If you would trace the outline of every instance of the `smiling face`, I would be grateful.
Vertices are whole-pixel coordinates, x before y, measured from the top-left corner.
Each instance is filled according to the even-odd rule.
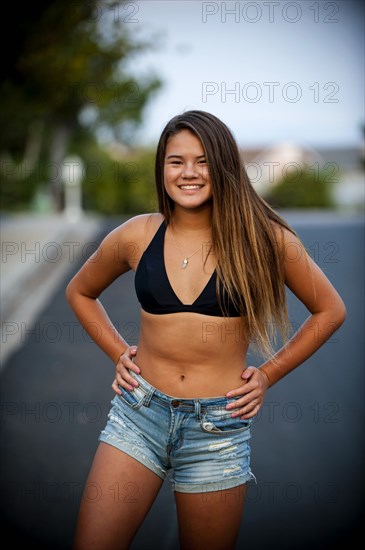
[[[184,129],[169,138],[166,147],[164,163],[164,183],[166,191],[175,204],[187,209],[197,208],[211,201],[212,195],[212,186],[208,168],[207,161],[202,144],[198,137],[188,130]]]

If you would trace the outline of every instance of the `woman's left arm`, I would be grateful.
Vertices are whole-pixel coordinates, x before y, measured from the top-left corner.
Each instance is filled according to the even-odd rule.
[[[270,359],[257,368],[250,366],[243,372],[242,377],[246,382],[243,386],[229,392],[226,396],[243,396],[235,401],[234,406],[229,408],[238,408],[234,416],[243,415],[242,418],[249,418],[256,415],[263,403],[266,390],[301,364],[320,348],[343,323],[346,318],[346,308],[343,301],[333,286],[323,272],[309,256],[300,240],[289,231],[285,229],[282,233],[278,231],[278,244],[283,248],[285,279],[285,284],[306,307],[311,314],[286,344]]]

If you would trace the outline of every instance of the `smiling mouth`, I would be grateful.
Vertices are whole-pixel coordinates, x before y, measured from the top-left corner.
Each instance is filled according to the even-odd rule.
[[[203,187],[203,185],[197,184],[187,184],[183,185],[181,185],[177,186],[181,189],[186,190],[192,190],[199,189]]]

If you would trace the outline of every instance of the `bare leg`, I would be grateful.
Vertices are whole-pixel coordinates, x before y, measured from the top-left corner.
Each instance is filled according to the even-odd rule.
[[[128,549],[135,535],[151,507],[164,481],[142,464],[125,453],[107,444],[101,442],[98,447],[84,490],[79,513],[73,548],[75,550],[121,550]]]
[[[202,493],[196,493],[192,494],[175,492],[179,530],[180,550],[234,550],[239,531],[247,488],[245,483],[231,489]]]

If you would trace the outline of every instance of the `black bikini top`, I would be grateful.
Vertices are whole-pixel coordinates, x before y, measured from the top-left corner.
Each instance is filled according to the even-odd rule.
[[[215,270],[204,288],[193,304],[187,305],[182,303],[176,295],[170,284],[165,267],[164,256],[164,238],[167,225],[165,219],[161,224],[142,256],[137,267],[134,281],[137,297],[142,307],[146,312],[154,314],[164,314],[180,312],[192,312],[206,315],[223,317],[223,312],[219,306],[216,291],[216,280],[217,274]],[[227,295],[222,285],[222,290],[229,317],[240,317],[240,313],[235,307],[231,301],[227,299]]]

